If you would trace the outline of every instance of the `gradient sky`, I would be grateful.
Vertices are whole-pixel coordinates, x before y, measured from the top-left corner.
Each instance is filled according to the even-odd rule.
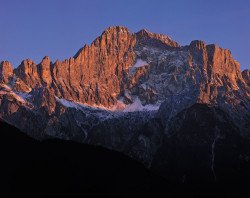
[[[250,69],[250,0],[244,0],[154,0],[150,1],[144,0],[42,0],[0,0],[0,61],[9,60],[13,67],[17,67],[23,60],[29,58],[37,63],[41,62],[42,58],[47,55],[54,62],[58,59],[61,61],[74,55],[85,44],[89,44],[108,27],[118,25],[128,27],[131,33],[136,32],[144,28],[151,32],[164,34],[169,36],[181,45],[187,45],[193,40],[202,40],[208,44],[215,43],[219,46],[228,49],[232,52],[234,59],[240,62],[242,70],[247,68]]]

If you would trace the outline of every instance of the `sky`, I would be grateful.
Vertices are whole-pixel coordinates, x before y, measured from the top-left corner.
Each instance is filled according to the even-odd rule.
[[[123,26],[129,28],[131,33],[144,29],[150,32],[164,34],[176,41],[181,45],[189,45],[192,40],[201,40],[208,44],[216,43],[220,47],[231,50],[233,56],[241,65],[241,69],[250,69],[250,0],[244,0],[153,0],[149,1],[145,0],[40,0],[0,0],[0,61],[8,60],[15,69],[22,61],[29,58],[39,64],[44,56],[49,56],[54,63],[58,58],[61,61],[67,58],[74,56],[77,51],[86,44],[90,45],[105,29],[111,26]]]

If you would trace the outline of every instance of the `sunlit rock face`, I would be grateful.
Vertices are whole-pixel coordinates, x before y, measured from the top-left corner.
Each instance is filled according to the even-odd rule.
[[[14,71],[9,62],[5,61],[0,64],[0,118],[12,124],[33,137],[42,139],[54,137],[102,146],[122,152],[138,160],[148,167],[152,165],[157,169],[158,165],[171,159],[160,154],[162,150],[167,153],[171,152],[176,146],[164,147],[172,140],[187,147],[190,142],[184,139],[198,137],[197,141],[206,141],[205,155],[212,155],[210,151],[216,137],[226,137],[226,148],[233,137],[242,138],[248,141],[250,137],[250,106],[249,69],[241,72],[239,63],[233,59],[231,52],[214,44],[208,45],[201,41],[193,41],[187,46],[181,46],[167,36],[142,30],[133,34],[125,27],[118,26],[106,29],[90,46],[86,45],[77,52],[74,57],[53,63],[46,57],[37,65],[31,60],[24,60]],[[248,159],[249,153],[244,152],[244,159]],[[211,175],[213,179],[214,170],[209,169]],[[234,144],[240,144],[241,140]],[[199,144],[195,144],[199,150]],[[207,163],[206,167],[211,167]],[[211,159],[207,156],[206,160]]]
[[[8,82],[9,84],[9,78],[11,78],[13,74],[13,69],[11,65],[8,61],[4,61],[0,63],[0,79],[1,83],[7,84]]]

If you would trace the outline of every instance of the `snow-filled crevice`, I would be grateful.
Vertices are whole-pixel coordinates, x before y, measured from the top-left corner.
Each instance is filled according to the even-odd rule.
[[[117,104],[109,108],[104,107],[100,106],[101,107],[93,106],[89,106],[85,104],[79,103],[78,103],[64,99],[61,99],[57,98],[57,101],[64,105],[65,107],[70,108],[74,108],[79,110],[88,109],[90,110],[91,109],[96,111],[110,113],[111,114],[122,112],[126,112],[145,111],[158,111],[160,104],[155,104],[157,105],[150,104],[143,106],[139,98],[137,97],[132,101],[134,101],[133,103],[128,105],[124,104],[121,100],[118,100]],[[126,94],[129,96],[131,95]]]
[[[141,59],[138,59],[134,65],[131,67],[137,68],[142,67],[148,65],[149,65],[149,64]]]
[[[219,130],[217,126],[216,126],[215,130],[216,134],[211,146],[212,153],[211,166],[211,170],[213,174],[214,178],[215,181],[216,179],[216,175],[214,166],[215,160],[215,149],[216,143],[218,140],[223,138],[224,137],[219,134]]]

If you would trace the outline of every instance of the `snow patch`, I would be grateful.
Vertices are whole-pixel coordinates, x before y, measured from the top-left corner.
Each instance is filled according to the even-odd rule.
[[[1,87],[5,89],[3,90],[10,91],[12,90],[11,87],[5,84],[0,85],[3,86]]]
[[[27,102],[27,98],[31,96],[29,93],[27,93],[15,92],[15,93],[19,99],[24,101]]]
[[[134,65],[131,67],[133,67],[137,68],[142,67],[146,65],[147,65],[149,64],[141,59],[138,59]]]
[[[160,105],[154,105],[150,104],[143,106],[141,103],[140,99],[137,96],[136,99],[135,98],[134,103],[127,105],[123,104],[125,105],[125,109],[124,107],[123,112],[128,112],[143,111],[157,111],[159,109]]]
[[[142,85],[141,83],[141,86],[146,92],[147,88],[146,84],[143,83]]]
[[[66,107],[69,108],[75,108],[81,110],[84,108],[90,109],[90,108],[94,110],[107,110],[107,108],[103,106],[93,105],[91,106],[87,104],[84,104],[72,101],[66,99],[58,98],[56,96],[56,100]]]
[[[121,111],[125,109],[126,108],[126,104],[124,104],[120,99],[119,101],[118,99],[117,104],[113,105],[110,109],[112,111]]]
[[[135,50],[136,51],[134,51],[136,55],[140,55],[140,52]]]
[[[0,94],[6,95],[4,94],[9,94],[14,97],[14,98],[22,103],[26,103],[25,104],[27,103],[27,98],[30,97],[29,93],[24,93],[13,91],[12,90],[8,85],[2,84],[1,87],[4,88],[0,90]]]
[[[56,100],[62,104],[64,106],[68,108],[74,108],[78,109],[80,106],[76,103],[75,102],[64,99],[55,98],[57,99]]]
[[[85,130],[83,130],[85,137],[84,136],[84,141],[87,139],[88,135],[87,131]]]
[[[140,99],[137,97],[136,98],[134,101],[134,103],[128,105],[124,104],[122,100],[118,100],[116,104],[109,108],[102,107],[98,106],[90,106],[85,104],[79,103],[78,103],[64,99],[62,99],[56,98],[58,102],[59,102],[63,105],[68,108],[74,108],[80,110],[89,109],[93,110],[97,110],[102,114],[98,116],[109,116],[104,113],[109,113],[126,112],[145,111],[156,111],[159,109],[160,105],[154,105],[150,104],[143,106],[141,103]],[[102,115],[103,113],[106,115]]]
[[[126,97],[131,98],[130,93],[129,95],[129,90],[125,90],[124,94],[125,94]]]
[[[211,166],[211,170],[214,176],[215,181],[216,180],[216,176],[214,168],[215,154],[215,145],[217,141],[218,140],[223,138],[224,137],[219,134],[219,130],[217,126],[216,126],[215,130],[217,133],[212,143],[212,157],[211,162],[212,160]]]

